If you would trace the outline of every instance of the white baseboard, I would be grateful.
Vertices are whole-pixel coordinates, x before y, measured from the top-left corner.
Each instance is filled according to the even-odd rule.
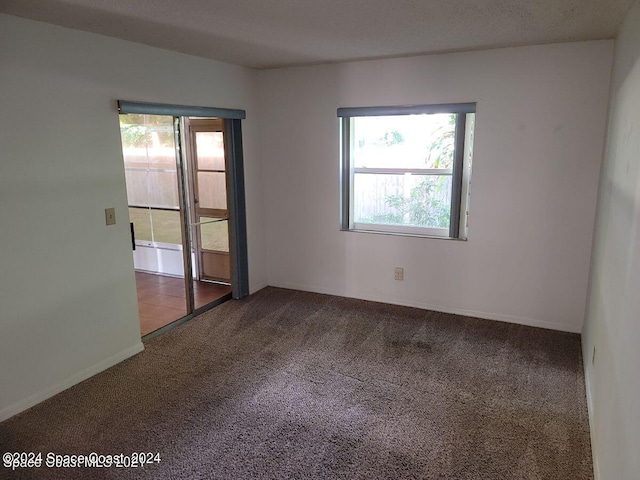
[[[90,367],[85,369],[69,378],[42,391],[32,395],[23,400],[8,406],[0,410],[0,422],[5,420],[23,411],[28,409],[49,398],[99,373],[144,350],[143,342],[140,342],[135,345],[108,358]]]
[[[555,323],[533,318],[506,315],[469,309],[412,301],[390,297],[376,296],[359,293],[349,294],[321,287],[285,282],[269,282],[270,286],[325,294],[391,304],[466,316],[541,328],[574,333],[581,333],[582,325],[560,325]]]
[[[588,418],[590,430],[591,449],[594,474],[594,480],[600,480],[601,477],[598,462],[596,444],[596,438],[594,428],[594,417],[593,400],[589,370],[587,366],[587,361],[584,354],[583,356],[585,384],[588,414]]]
[[[250,286],[250,293],[251,295],[269,286],[269,284],[265,282],[261,282],[261,283],[254,285]]]

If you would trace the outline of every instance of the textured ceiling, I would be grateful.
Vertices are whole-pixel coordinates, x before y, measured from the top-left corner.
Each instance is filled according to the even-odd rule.
[[[264,68],[432,53],[473,50],[500,47],[613,38],[633,0],[0,0],[1,12],[110,36],[221,61],[258,68]]]

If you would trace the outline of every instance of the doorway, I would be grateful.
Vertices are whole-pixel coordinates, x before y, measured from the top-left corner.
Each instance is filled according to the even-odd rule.
[[[246,270],[246,235],[236,235],[245,231],[243,187],[242,176],[242,155],[239,125],[228,119],[127,112],[126,102],[119,102],[121,132],[139,310],[141,334],[144,336],[165,330],[171,325],[180,323],[234,296],[240,298],[248,293]],[[240,279],[233,279],[234,263]],[[235,216],[229,206],[240,205],[242,209],[235,209]]]

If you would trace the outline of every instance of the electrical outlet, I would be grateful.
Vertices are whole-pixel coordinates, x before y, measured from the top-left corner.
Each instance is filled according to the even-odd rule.
[[[403,281],[404,273],[404,269],[400,267],[396,267],[394,271],[394,276],[395,280]]]
[[[115,212],[115,208],[106,208],[105,211],[105,218],[106,224],[107,226],[112,225],[114,225],[116,222]]]

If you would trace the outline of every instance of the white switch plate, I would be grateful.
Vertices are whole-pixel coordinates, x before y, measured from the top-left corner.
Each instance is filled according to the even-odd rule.
[[[106,208],[105,211],[105,217],[106,225],[112,225],[116,224],[115,208]]]

